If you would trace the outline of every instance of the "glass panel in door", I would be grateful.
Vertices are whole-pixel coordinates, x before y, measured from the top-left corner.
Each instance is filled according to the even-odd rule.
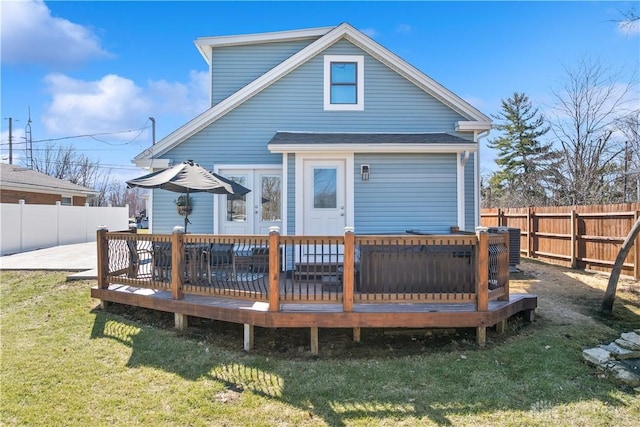
[[[244,170],[236,169],[221,169],[220,174],[252,190],[247,194],[242,196],[230,195],[220,197],[219,234],[245,235],[268,234],[270,227],[275,225],[282,228],[282,176],[280,172],[272,170],[248,169]]]
[[[260,190],[260,199],[256,213],[259,218],[257,222],[257,234],[268,234],[270,226],[278,226],[282,228],[282,179],[279,174],[257,173],[257,186]]]

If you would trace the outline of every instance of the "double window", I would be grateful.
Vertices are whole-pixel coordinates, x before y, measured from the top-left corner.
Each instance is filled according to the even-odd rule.
[[[364,56],[335,55],[328,55],[324,57],[324,110],[364,110]]]

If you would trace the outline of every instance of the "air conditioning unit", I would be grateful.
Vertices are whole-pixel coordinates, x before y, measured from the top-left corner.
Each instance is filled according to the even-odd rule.
[[[515,266],[520,263],[520,240],[521,230],[518,228],[513,228],[501,226],[502,227],[489,227],[487,231],[490,233],[502,233],[509,232],[509,260],[510,272],[514,272],[519,270]]]

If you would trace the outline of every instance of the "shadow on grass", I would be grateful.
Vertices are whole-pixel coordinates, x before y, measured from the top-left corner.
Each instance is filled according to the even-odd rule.
[[[128,367],[146,366],[164,370],[193,382],[206,378],[220,382],[228,392],[240,396],[246,391],[290,405],[333,426],[344,426],[351,420],[369,420],[373,423],[381,419],[420,423],[426,419],[438,425],[452,425],[457,417],[494,412],[540,412],[557,406],[596,399],[613,406],[626,404],[614,397],[615,385],[595,378],[594,372],[582,363],[580,351],[583,343],[594,331],[585,329],[583,325],[558,325],[550,320],[524,327],[522,321],[514,319],[506,336],[490,331],[487,349],[478,349],[474,342],[472,329],[432,334],[425,330],[405,333],[370,329],[363,330],[363,343],[351,342],[350,329],[320,330],[321,356],[309,355],[309,329],[272,329],[256,328],[256,349],[251,355],[242,351],[242,325],[190,318],[191,326],[183,333],[168,330],[173,327],[173,314],[110,304],[107,311],[97,310],[91,337],[113,339],[132,349]]]

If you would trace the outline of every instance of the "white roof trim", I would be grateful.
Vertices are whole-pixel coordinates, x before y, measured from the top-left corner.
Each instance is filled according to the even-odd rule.
[[[482,122],[488,122],[492,120],[480,112],[468,103],[377,43],[347,24],[343,23],[258,78],[233,94],[168,135],[153,146],[136,156],[133,161],[137,164],[142,160],[148,159],[153,155],[159,156],[166,152],[182,141],[198,132],[258,93],[344,37],[351,42],[413,82],[424,90],[464,116]]]
[[[137,167],[148,169],[165,169],[171,167],[171,163],[172,163],[170,159],[142,159],[134,161]]]
[[[321,37],[336,27],[322,27],[317,28],[253,34],[229,36],[218,36],[197,38],[194,43],[206,62],[211,65],[212,48],[226,47],[233,46],[251,44],[301,40]]]
[[[481,131],[492,130],[492,122],[468,121],[458,121],[456,124],[455,130],[459,132],[464,132]]]
[[[268,144],[269,151],[273,153],[298,153],[303,152],[308,153],[317,152],[325,154],[329,152],[370,153],[454,153],[473,152],[477,152],[477,144],[473,143],[467,144]]]
[[[35,184],[23,183],[19,183],[3,181],[2,184],[2,189],[5,190],[20,191],[37,193],[61,195],[69,195],[73,196],[86,197],[99,194],[99,191],[91,190],[83,191],[64,188],[58,188],[50,186],[46,186]]]

